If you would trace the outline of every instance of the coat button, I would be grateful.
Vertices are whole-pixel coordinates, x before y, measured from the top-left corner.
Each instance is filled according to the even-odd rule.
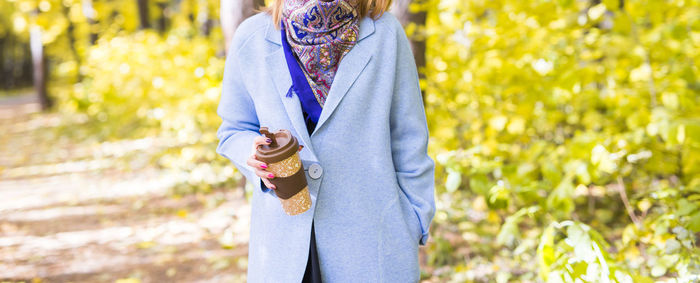
[[[308,170],[308,172],[309,176],[313,179],[317,179],[320,178],[323,172],[323,170],[321,166],[317,163],[312,163],[314,164],[311,164]]]

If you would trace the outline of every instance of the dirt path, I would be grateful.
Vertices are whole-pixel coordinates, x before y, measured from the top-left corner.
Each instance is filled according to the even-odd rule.
[[[38,105],[28,96],[0,102],[0,206],[0,282],[114,282],[120,279],[132,278],[131,282],[245,282],[249,207],[239,190],[221,189],[206,194],[198,193],[176,198],[167,192],[179,180],[175,173],[160,170],[138,160],[132,170],[123,170],[118,166],[121,154],[108,154],[104,146],[90,146],[52,135],[51,128],[61,123],[55,115],[37,113]],[[119,145],[127,151],[134,151],[157,144],[157,139],[121,141]]]

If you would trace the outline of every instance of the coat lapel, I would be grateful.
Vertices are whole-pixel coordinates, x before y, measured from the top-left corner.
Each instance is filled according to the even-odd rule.
[[[317,124],[312,136],[316,134],[323,125],[330,117],[333,112],[354,82],[361,73],[369,61],[372,56],[366,45],[361,44],[362,40],[374,33],[374,22],[371,17],[366,17],[360,21],[360,27],[358,41],[354,47],[347,53],[341,61],[332,84],[326,101],[322,110]],[[279,95],[283,102],[288,115],[296,131],[301,137],[305,144],[314,152],[303,117],[299,100],[296,95],[290,98],[285,96],[292,83],[291,78],[286,63],[283,50],[281,46],[281,39],[280,30],[277,29],[269,22],[266,32],[266,39],[272,43],[276,44],[279,48],[265,58]]]
[[[366,51],[366,46],[358,42],[341,60],[337,71],[330,89],[325,103],[320,115],[316,128],[320,129],[329,118],[333,112],[367,64],[371,57],[371,52]],[[312,134],[312,136],[317,133],[316,129]]]

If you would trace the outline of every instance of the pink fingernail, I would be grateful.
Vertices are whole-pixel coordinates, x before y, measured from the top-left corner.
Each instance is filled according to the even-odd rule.
[[[266,166],[268,165],[263,164],[261,164],[260,167],[264,169],[269,167]]]
[[[274,178],[274,175],[272,174],[268,174],[268,178]]]

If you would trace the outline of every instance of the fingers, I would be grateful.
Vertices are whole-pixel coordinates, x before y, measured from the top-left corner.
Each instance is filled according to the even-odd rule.
[[[261,161],[256,158],[255,154],[252,154],[247,161],[247,165],[253,168],[255,174],[261,178],[263,182],[267,187],[273,189],[277,189],[270,181],[269,183],[269,178],[274,178],[274,174],[265,170],[268,168],[267,164]]]
[[[259,177],[260,177],[263,182],[267,187],[272,189],[276,189],[276,187],[268,180],[275,177],[274,174],[268,171],[266,171],[263,169],[256,168],[255,170],[255,174]]]
[[[267,187],[274,190],[275,189],[277,188],[267,179],[263,178],[262,180],[266,187]]]
[[[253,154],[248,158],[247,163],[247,165],[256,169],[266,169],[269,167],[265,163],[257,159],[256,155],[254,154]]]
[[[267,144],[271,143],[271,139],[270,139],[263,135],[260,135],[254,139],[254,143],[256,146],[262,144]]]
[[[253,152],[246,162],[248,166],[252,167],[256,175],[260,177],[263,182],[268,188],[273,189],[277,189],[269,180],[270,178],[274,178],[274,174],[265,170],[269,167],[265,162],[258,160],[255,154],[256,150],[259,145],[263,145],[271,143],[271,139],[270,139],[263,135],[261,135],[253,139],[252,152]]]
[[[271,139],[270,139],[263,135],[259,136],[257,136],[253,141],[253,152],[255,152],[255,151],[259,145],[262,145],[271,143]]]
[[[274,174],[268,171],[266,171],[262,169],[256,169],[255,171],[256,175],[260,177],[260,178],[267,179],[271,179],[275,177]]]

